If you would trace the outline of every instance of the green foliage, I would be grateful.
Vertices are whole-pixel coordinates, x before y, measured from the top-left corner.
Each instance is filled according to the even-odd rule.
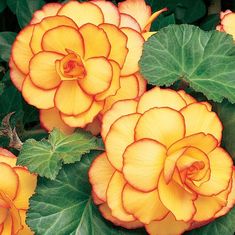
[[[4,11],[7,5],[6,0],[1,0],[0,3],[0,13]]]
[[[43,178],[39,178],[36,194],[30,199],[30,209],[27,215],[27,222],[37,235],[49,235],[53,234],[60,235],[89,235],[93,234],[98,235],[142,235],[147,234],[141,230],[125,230],[119,227],[115,227],[110,223],[104,220],[96,207],[92,201],[90,184],[89,184],[87,172],[93,159],[98,153],[93,151],[92,153],[84,156],[80,162],[73,165],[66,165],[60,172],[57,178],[53,181]]]
[[[202,22],[200,25],[200,28],[206,31],[213,30],[217,28],[215,27],[219,24],[220,20],[219,14],[211,14],[213,15],[208,15]]]
[[[63,164],[68,164],[76,162],[81,160],[82,155],[88,153],[92,150],[100,149],[101,147],[98,142],[98,139],[94,137],[90,134],[81,130],[77,133],[70,135],[66,135],[62,133],[59,130],[55,129],[50,133],[48,140],[44,139],[37,141],[33,139],[28,139],[23,145],[23,147],[19,155],[17,162],[18,165],[26,166],[30,171],[46,177],[50,179],[55,179],[57,175]]]
[[[179,80],[186,82],[196,91],[201,92],[209,99],[220,102],[225,98],[234,103],[235,101],[235,46],[231,36],[217,31],[212,31],[206,32],[195,26],[189,25],[171,25],[161,30],[150,38],[145,44],[143,54],[140,63],[141,72],[150,84],[161,86],[165,85],[168,86]]]
[[[8,62],[10,57],[11,47],[13,42],[14,42],[16,35],[16,33],[12,32],[0,32],[0,58],[5,61]]]

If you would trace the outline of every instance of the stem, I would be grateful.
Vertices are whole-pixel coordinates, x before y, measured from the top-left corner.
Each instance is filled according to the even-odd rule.
[[[22,135],[23,138],[31,137],[33,135],[46,134],[45,130],[41,129],[38,129],[34,130],[28,130],[27,132],[25,129]]]

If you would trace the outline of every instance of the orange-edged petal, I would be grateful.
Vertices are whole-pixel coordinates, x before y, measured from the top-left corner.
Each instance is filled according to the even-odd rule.
[[[189,136],[187,136],[180,140],[174,143],[168,150],[167,154],[169,155],[176,151],[189,146],[195,147],[201,150],[205,153],[208,154],[218,146],[218,142],[216,138],[210,134],[201,133],[197,133]]]
[[[102,119],[102,129],[101,134],[104,141],[106,137],[106,136],[109,131],[111,126],[116,120],[122,116],[128,115],[129,114],[136,113],[137,101],[133,100],[122,100],[124,101],[119,101],[115,103],[112,107],[112,109],[108,110],[104,115]]]
[[[26,223],[26,212],[28,211],[24,210],[19,210],[19,214],[21,219],[21,223],[23,227],[23,229],[19,231],[17,235],[32,235],[33,233],[30,229],[28,225]]]
[[[11,166],[5,163],[0,163],[0,170],[1,174],[0,181],[0,190],[6,194],[9,198],[13,200],[16,196],[19,184],[19,178],[18,176]]]
[[[130,28],[136,30],[137,32],[141,32],[141,30],[140,26],[136,20],[131,16],[127,14],[122,13],[121,15],[120,13],[120,23],[119,27],[122,28]]]
[[[55,106],[63,113],[69,115],[77,115],[82,113],[86,111],[91,107],[93,100],[93,98],[84,92],[80,87],[77,81],[63,81],[57,90],[55,97]]]
[[[109,59],[116,61],[119,65],[121,67],[122,67],[125,61],[127,53],[128,55],[127,42],[127,37],[120,29],[113,25],[109,24],[102,24],[98,26],[100,27],[98,28],[102,28],[105,32],[108,38],[109,42],[111,46],[109,55],[108,56]]]
[[[117,63],[113,61],[109,61],[112,67],[112,81],[111,79],[110,85],[107,90],[106,90],[101,93],[96,95],[95,98],[97,101],[102,100],[103,100],[108,97],[116,94],[118,89],[120,88],[120,68]]]
[[[221,24],[223,28],[223,32],[224,31],[227,33],[232,35],[234,40],[235,40],[235,26],[234,28],[235,20],[235,13],[233,12],[228,12],[230,13],[225,13],[223,18],[222,19]]]
[[[22,73],[27,74],[28,74],[29,70],[29,63],[33,55],[33,53],[29,45],[32,35],[34,26],[30,25],[30,26],[25,27],[17,36],[12,46],[11,56],[15,65],[17,66]]]
[[[132,75],[132,76],[125,77],[121,77],[120,80],[120,87],[116,94],[107,98],[106,99],[104,108],[102,112],[103,113],[104,113],[112,107],[112,105],[118,101],[128,99],[134,99],[138,96],[139,90],[138,81],[136,77],[137,76]]]
[[[11,166],[12,167],[14,167],[16,164],[16,160],[17,160],[16,156],[7,150],[0,147],[0,163],[2,162],[7,164]]]
[[[56,72],[55,63],[56,60],[62,59],[62,55],[56,53],[50,52],[46,52],[42,51],[44,52],[40,52],[33,57],[30,62],[30,70],[29,74],[32,82],[38,87],[42,89],[46,89],[47,90],[56,88],[60,83],[61,81],[59,74]]]
[[[9,62],[10,72],[10,76],[11,80],[15,86],[20,92],[22,89],[23,82],[26,76],[26,75],[19,70],[13,61],[13,60],[11,57]]]
[[[186,180],[186,184],[189,185],[187,186],[196,192],[201,195],[208,196],[210,196],[215,195],[225,190],[228,186],[229,185],[233,170],[233,163],[231,158],[227,152],[223,149],[219,147],[218,147],[208,154],[208,156],[210,164],[210,179],[207,181],[197,186],[192,182],[188,180]]]
[[[82,88],[86,93],[94,95],[102,92],[109,88],[110,85],[112,80],[113,75],[113,71],[112,67],[110,63],[106,58],[102,57],[98,57],[96,58],[91,58],[87,60],[86,61],[84,65],[86,70],[86,76],[82,79],[79,80],[79,83]]]
[[[116,6],[111,2],[103,0],[93,0],[92,3],[98,6],[101,10],[103,14],[104,18],[104,23],[112,24],[118,26],[119,26],[120,22],[120,14]]]
[[[23,83],[22,94],[24,98],[29,104],[33,105],[39,109],[48,109],[54,107],[54,98],[56,90],[56,89],[49,90],[45,90],[41,89],[34,85],[29,76],[27,76]]]
[[[62,15],[66,16],[70,18],[80,27],[85,24],[88,23],[95,24],[93,25],[98,25],[104,22],[104,17],[100,8],[94,4],[93,4],[90,2],[85,2],[81,3],[76,1],[71,1],[67,3],[59,10],[58,15]]]
[[[36,24],[41,22],[44,18],[52,16],[55,16],[59,10],[62,6],[62,4],[58,3],[49,3],[45,5],[42,8],[42,9],[36,11],[33,15],[33,17],[30,23],[31,24]]]
[[[96,26],[90,23],[86,23],[88,24],[83,25],[79,30],[83,38],[84,42],[85,59],[87,59],[93,57],[102,57],[100,56],[108,57],[109,54],[111,49],[111,45],[110,44],[107,36],[103,29]],[[94,40],[94,34],[96,38]]]
[[[123,207],[122,200],[122,194],[124,187],[126,183],[125,179],[124,179],[122,174],[117,171],[113,174],[113,175],[109,183],[107,191],[107,203],[109,208],[111,209],[112,213],[113,216],[120,220],[128,222],[135,221],[135,219],[131,214],[127,213]]]
[[[146,91],[147,87],[147,81],[143,78],[139,72],[135,74],[136,77],[138,81],[139,87],[139,91],[138,95],[139,97],[143,95]]]
[[[138,63],[142,54],[143,46],[145,40],[144,39],[141,34],[134,30],[130,28],[121,28],[122,32],[125,33],[128,39],[127,43],[127,47],[129,51],[127,55],[126,59],[121,71],[121,75],[123,76],[127,76],[137,72],[139,69]]]
[[[196,198],[196,194],[194,194],[186,190],[174,180],[172,180],[167,184],[162,174],[160,178],[158,188],[160,199],[166,208],[167,208],[173,213],[177,220],[182,220],[187,222],[191,220],[196,212],[196,209],[194,205],[194,201]]]
[[[178,112],[170,108],[152,108],[141,116],[135,130],[135,139],[137,140],[147,138],[153,139],[159,142],[167,147],[171,146],[175,142],[183,138],[185,134],[185,130],[184,119],[182,115]]]
[[[182,234],[187,230],[189,229],[191,223],[187,223],[183,221],[179,221],[175,219],[174,215],[171,213],[170,213],[162,220],[158,221],[154,221],[149,224],[150,225],[145,225],[145,227],[147,231],[150,235],[169,235],[178,234]]]
[[[15,167],[14,170],[17,174],[19,178],[19,184],[17,194],[14,200],[14,205],[19,209],[25,209],[25,210],[29,208],[29,199],[33,194],[35,190],[37,183],[37,176],[32,174],[27,170],[25,168],[19,167]]]
[[[9,208],[5,207],[2,207],[1,204],[1,200],[0,203],[0,225],[4,223],[7,218],[8,214],[8,212]]]
[[[43,19],[40,23],[35,25],[34,28],[31,41],[30,44],[31,47],[33,52],[36,53],[42,51],[42,39],[44,34],[49,30],[57,27],[62,25],[65,26],[69,26],[73,28],[77,29],[77,25],[72,20],[67,17],[63,16],[53,16],[51,17],[47,17]],[[59,41],[60,41],[60,37],[56,39]]]
[[[124,189],[123,192],[123,205],[126,211],[133,215],[140,221],[145,224],[149,224],[151,221],[156,220],[161,220],[167,215],[169,211],[165,207],[159,199],[158,190],[156,190],[146,193],[135,189],[129,185],[127,184]]]
[[[105,219],[110,221],[117,226],[119,226],[123,227],[127,229],[134,229],[138,228],[143,227],[143,224],[137,220],[130,222],[128,222],[122,221],[113,216],[111,212],[112,212],[108,206],[107,203],[105,203],[100,206],[99,205],[99,209],[102,215]]]
[[[3,223],[2,231],[0,226],[1,235],[8,235],[12,234],[12,230],[13,224],[12,218],[10,214],[9,213],[6,219],[4,225]]]
[[[66,134],[72,134],[74,131],[76,129],[65,124],[61,117],[60,113],[58,109],[54,107],[55,108],[48,109],[44,109],[40,110],[40,122],[42,127],[48,131],[52,131],[54,128],[58,128],[61,131]]]
[[[157,33],[158,32],[144,32],[146,33],[142,33],[143,38],[144,36],[145,41],[146,41],[153,35]]]
[[[103,200],[99,199],[95,192],[92,190],[91,193],[94,204],[97,205],[103,204],[105,202]]]
[[[202,132],[206,134],[212,134],[220,143],[222,135],[222,130],[223,128],[221,123],[216,113],[212,112],[207,109],[206,105],[198,103],[194,103],[187,106],[180,111],[184,117],[185,121],[186,129],[186,136]]]
[[[89,180],[92,186],[92,188],[98,198],[104,201],[106,201],[106,194],[107,188],[113,174],[114,174],[115,170],[109,162],[105,153],[103,153],[100,155],[93,161],[91,166],[89,170]]]
[[[183,90],[180,90],[176,92],[184,99],[184,100],[187,105],[194,103],[195,103],[198,101],[192,97],[192,96],[188,94]]]
[[[91,123],[94,119],[99,113],[102,109],[104,105],[104,102],[102,101],[98,102],[94,101],[91,106],[88,110],[76,116],[69,116],[62,113],[61,116],[62,120],[68,125],[71,127],[82,127],[82,128],[86,126],[87,124]]]
[[[136,19],[142,30],[145,27],[147,22],[151,15],[151,7],[146,4],[144,0],[127,0],[118,4],[118,8],[121,13],[124,13],[129,15]]]
[[[51,29],[46,32],[45,33],[42,39],[42,46],[43,50],[47,51],[51,51],[63,54],[67,54],[68,50],[72,51],[82,57],[84,56],[84,45],[82,36],[77,29],[73,28],[74,27],[66,26],[62,25],[55,28]]]
[[[186,106],[186,103],[182,97],[175,91],[168,89],[163,89],[159,87],[156,87],[146,92],[140,99],[137,110],[139,113],[143,113],[152,108],[156,107],[160,108],[162,107],[166,107],[171,108],[175,110],[179,110]]]
[[[124,162],[123,163],[123,174],[128,183],[135,188],[139,190],[144,192],[148,192],[153,190],[157,188],[159,178],[163,168],[166,155],[166,148],[161,144],[153,140],[149,139],[142,139],[136,142],[135,142],[127,147],[123,155]]]
[[[116,169],[121,171],[123,166],[123,155],[125,150],[128,145],[134,142],[134,130],[137,123],[140,117],[140,114],[131,114],[129,115],[123,116],[114,122],[110,128],[110,130],[106,137],[105,141],[106,153],[108,158],[111,163]]]

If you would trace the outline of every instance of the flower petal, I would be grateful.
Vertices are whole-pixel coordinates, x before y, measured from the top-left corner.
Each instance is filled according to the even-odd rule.
[[[124,101],[119,101],[115,103],[112,107],[112,109],[108,110],[104,115],[102,119],[102,129],[101,134],[104,141],[106,137],[106,136],[109,131],[112,124],[118,119],[122,116],[124,116],[130,114],[136,113],[137,101],[133,100],[122,100]]]
[[[109,88],[110,85],[112,80],[113,72],[112,67],[108,60],[106,58],[102,57],[99,57],[95,58],[91,58],[89,59],[85,62],[86,76],[78,81],[84,91],[89,94],[97,94],[104,91]]]
[[[10,214],[8,214],[8,217],[6,219],[4,224],[3,225],[2,231],[0,226],[0,229],[1,235],[7,235],[12,234],[12,230],[13,224],[12,218]]]
[[[194,200],[196,199],[196,195],[189,192],[183,188],[183,187],[173,180],[172,180],[167,184],[164,179],[163,174],[160,178],[158,187],[160,199],[166,208],[167,208],[173,213],[177,220],[182,220],[186,222],[190,221],[196,212],[196,209],[194,205]]]
[[[61,81],[60,77],[56,71],[55,65],[55,61],[63,58],[60,54],[59,54],[51,52],[46,52],[42,51],[44,52],[40,52],[33,57],[30,62],[30,70],[29,74],[32,82],[38,87],[42,89],[46,89],[46,90],[55,88],[59,85]]]
[[[51,131],[55,128],[57,128],[61,131],[66,134],[72,134],[74,131],[76,129],[65,124],[61,117],[60,113],[58,109],[54,107],[55,108],[48,109],[44,109],[40,110],[40,120],[41,126],[45,129],[50,132]]]
[[[22,73],[27,74],[28,74],[29,70],[29,63],[33,55],[33,53],[29,45],[31,39],[34,26],[30,26],[32,25],[25,27],[17,36],[14,43],[13,42],[11,56],[15,65],[17,66]]]
[[[2,162],[7,164],[11,166],[12,167],[14,167],[16,164],[17,159],[16,156],[7,150],[0,147],[0,163]]]
[[[17,235],[32,235],[33,233],[30,229],[28,225],[26,223],[26,212],[28,211],[24,210],[19,210],[19,214],[21,219],[21,223],[23,227],[23,229],[18,232]]]
[[[136,142],[135,142],[127,147],[123,155],[124,162],[123,163],[123,174],[128,183],[135,188],[139,190],[144,192],[148,192],[153,190],[157,188],[159,178],[163,168],[166,155],[166,151],[167,151],[165,147],[159,143],[153,140],[149,139],[142,139]]]
[[[115,170],[109,162],[105,153],[103,153],[100,155],[93,161],[91,166],[89,170],[89,180],[92,186],[92,188],[95,193],[97,197],[103,201],[106,201],[106,193],[108,186],[109,183],[113,174],[114,174]]]
[[[221,24],[223,28],[223,32],[224,31],[227,33],[232,35],[234,40],[235,40],[235,29],[234,25],[235,21],[235,14],[234,12],[230,12],[232,13],[225,14],[223,18],[222,19]]]
[[[175,110],[180,110],[187,105],[186,104],[186,103],[182,97],[176,92],[172,90],[168,89],[163,89],[159,87],[156,87],[148,91],[140,98],[137,109],[139,113],[143,113],[152,108],[156,107],[160,108],[162,107],[166,107],[171,108]]]
[[[101,10],[104,16],[104,23],[106,23],[114,25],[119,26],[120,22],[120,14],[116,6],[111,2],[103,0],[98,0],[100,1],[95,0],[90,2],[98,6]]]
[[[138,71],[135,75],[138,81],[139,87],[139,91],[138,95],[139,97],[143,95],[146,91],[147,87],[147,81],[143,78],[139,72]]]
[[[123,154],[125,150],[128,145],[134,142],[134,131],[136,124],[139,119],[140,115],[138,114],[131,114],[129,115],[123,116],[113,123],[108,134],[107,134],[105,142],[106,152],[108,158],[111,163],[117,170],[121,170],[123,166]]]
[[[1,174],[0,181],[0,188],[3,193],[12,200],[16,197],[17,192],[19,183],[19,178],[15,171],[8,164],[4,163],[0,163],[0,170]]]
[[[121,75],[123,76],[127,76],[137,72],[139,69],[138,63],[142,54],[143,46],[143,45],[145,41],[141,34],[134,30],[129,28],[121,28],[122,32],[126,35],[128,39],[127,43],[127,47],[129,51],[126,58],[125,62],[121,71]]]
[[[68,17],[72,19],[79,27],[87,23],[92,23],[90,24],[98,25],[104,22],[104,17],[100,8],[94,4],[93,4],[89,2],[85,2],[81,3],[76,1],[71,1],[67,3],[59,10],[58,15],[63,15]]]
[[[36,188],[37,182],[37,176],[32,174],[27,170],[25,168],[19,167],[15,167],[14,170],[17,174],[19,178],[19,185],[16,197],[14,200],[14,205],[19,209],[25,209],[25,210],[29,208],[29,199],[33,194]]]
[[[63,113],[69,115],[77,115],[88,110],[91,106],[93,101],[93,98],[84,92],[79,86],[77,81],[63,81],[57,90],[55,97],[55,106]]]
[[[44,35],[47,31],[57,27],[60,26],[69,26],[75,29],[77,29],[77,25],[69,18],[64,16],[51,16],[53,17],[48,17],[43,19],[40,23],[35,25],[34,28],[30,45],[32,49],[32,50],[35,54],[41,51],[42,51],[42,40]],[[60,37],[59,38],[58,36],[57,41],[60,41]]]
[[[158,221],[154,221],[149,224],[150,225],[145,225],[145,227],[147,231],[150,235],[169,235],[178,234],[182,234],[187,230],[189,229],[190,225],[190,223],[187,223],[183,221],[179,221],[175,219],[174,215],[171,213],[170,213],[162,220]]]
[[[43,50],[55,52],[63,54],[67,54],[67,51],[70,50],[82,57],[84,56],[84,45],[82,36],[77,29],[74,28],[69,26],[65,26],[61,25],[63,26],[58,26],[55,28],[51,29],[46,32],[45,33],[42,39],[42,46]]]
[[[42,8],[43,9],[38,10],[34,13],[31,21],[30,24],[36,24],[41,22],[44,18],[57,15],[57,13],[62,6],[62,4],[58,3],[47,3],[49,4],[45,4]]]
[[[127,44],[127,37],[120,29],[113,25],[107,24],[103,24],[99,25],[99,28],[102,28],[105,32],[108,38],[109,42],[111,46],[109,56],[108,54],[108,58],[117,62],[120,66],[121,68],[124,64],[125,60],[128,53]]]
[[[126,183],[125,179],[123,178],[122,174],[117,171],[113,174],[113,175],[109,183],[107,191],[107,203],[109,208],[111,209],[112,213],[113,216],[120,220],[128,222],[135,221],[135,219],[131,214],[127,213],[123,207],[122,200],[122,194],[124,187]]]
[[[76,116],[69,116],[62,113],[61,116],[62,120],[68,125],[71,127],[79,127],[84,128],[87,124],[92,122],[94,119],[99,113],[102,109],[104,105],[104,102],[100,101],[101,102],[96,102],[94,101],[89,109],[89,110],[86,111]]]
[[[1,204],[0,206],[0,225],[2,225],[5,221],[7,219],[8,213],[8,208],[6,207],[1,207]]]
[[[39,88],[34,85],[29,76],[27,76],[23,84],[22,93],[22,94],[24,98],[29,104],[33,105],[39,109],[48,109],[54,107],[54,98],[56,90],[57,89],[48,90],[44,90]]]
[[[136,140],[147,138],[153,139],[159,142],[167,147],[171,146],[175,142],[183,138],[185,134],[185,130],[184,119],[182,115],[178,112],[170,108],[153,108],[143,114],[140,119],[136,127],[135,132],[135,136]]]
[[[186,129],[186,136],[192,135],[193,134],[202,132],[206,134],[212,134],[220,143],[222,136],[222,130],[223,128],[221,123],[216,113],[209,111],[205,105],[203,104],[198,103],[194,103],[187,106],[180,111],[184,117],[185,121]]]
[[[184,91],[185,90],[180,90],[176,92],[183,98],[187,105],[194,103],[195,103],[198,101],[195,99]]]
[[[123,205],[126,211],[134,215],[134,217],[138,219],[140,221],[145,224],[149,224],[151,221],[156,220],[161,220],[167,215],[169,211],[167,210],[159,199],[158,190],[156,190],[146,193],[135,189],[129,185],[127,184],[124,189],[123,192]]]
[[[110,44],[107,36],[103,29],[94,25],[90,23],[86,23],[88,24],[83,25],[79,30],[83,38],[84,42],[85,59],[87,59],[93,57],[99,57],[103,56],[104,57],[108,57],[109,54],[111,49],[111,45]],[[95,38],[94,40],[94,36],[95,34]]]
[[[120,23],[119,27],[122,28],[130,28],[136,30],[137,32],[141,32],[141,30],[140,26],[136,20],[131,16],[127,14],[122,13],[121,15],[120,13],[121,18],[120,19]]]

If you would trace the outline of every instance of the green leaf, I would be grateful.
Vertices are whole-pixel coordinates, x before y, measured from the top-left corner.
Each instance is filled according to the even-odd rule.
[[[12,43],[13,43],[17,34],[13,32],[0,32],[0,58],[5,61],[8,62],[10,57]]]
[[[30,21],[34,12],[42,7],[45,3],[43,0],[31,1],[33,0],[17,0],[16,14],[18,21],[19,24],[21,28],[25,27]]]
[[[207,15],[206,19],[204,19],[200,25],[200,28],[207,31],[216,29],[216,27],[219,23],[220,22],[220,18],[219,14],[213,14],[208,16]]]
[[[225,98],[234,103],[235,99],[235,45],[231,36],[217,31],[212,31],[206,32],[195,26],[189,25],[171,25],[162,29],[158,33],[154,35],[145,43],[142,57],[140,61],[140,66],[141,72],[150,84],[161,86],[164,85],[169,86],[178,80],[182,80],[190,85],[196,92],[201,92],[209,99],[220,102]]]
[[[88,153],[92,150],[95,150],[100,148],[96,137],[94,137],[90,134],[81,130],[77,133],[70,135],[66,135],[62,133],[59,130],[55,129],[50,133],[48,140],[44,139],[40,141],[37,141],[33,139],[29,139],[25,142],[18,158],[17,163],[19,165],[27,166],[30,172],[33,172],[51,179],[55,179],[57,175],[63,164],[68,164],[73,163],[80,160],[83,154]]]
[[[214,109],[217,114],[222,122],[224,128],[223,133],[222,146],[228,151],[235,161],[235,116],[235,105],[230,103],[227,101],[223,101],[221,104],[217,103],[214,105]]]
[[[151,27],[151,31],[157,31],[161,29],[162,28],[166,27],[171,24],[175,24],[175,19],[174,14],[166,15],[162,14],[157,18],[158,19],[154,21]]]
[[[2,95],[4,91],[5,85],[3,82],[0,82],[0,97]]]
[[[4,11],[7,5],[6,0],[1,0],[0,3],[0,13]]]
[[[14,14],[16,14],[16,12],[17,4],[18,0],[7,0],[7,5]]]
[[[235,222],[234,224],[235,218],[235,208],[233,208],[228,214],[218,219],[211,223],[206,226],[200,228],[187,233],[187,235],[234,235],[235,227]]]
[[[53,181],[43,178],[39,178],[36,193],[30,200],[30,208],[27,214],[27,224],[34,230],[37,235],[49,235],[53,234],[60,235],[120,235],[142,235],[147,234],[141,230],[125,230],[119,227],[115,227],[110,223],[104,220],[100,214],[97,208],[92,202],[90,185],[88,180],[88,176],[87,172],[92,161],[97,154],[97,152],[92,152],[94,153],[84,156],[81,162],[71,165],[67,165],[63,167],[55,181]]]

